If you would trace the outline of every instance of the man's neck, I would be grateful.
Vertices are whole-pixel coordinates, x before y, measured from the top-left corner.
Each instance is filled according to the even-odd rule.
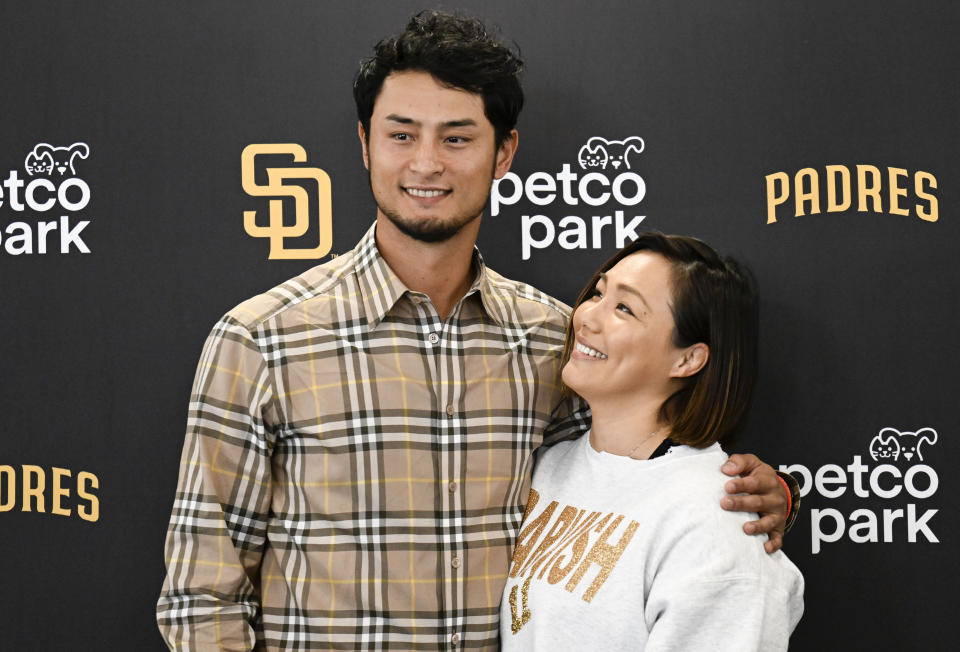
[[[473,251],[479,227],[479,218],[468,224],[450,239],[443,242],[429,243],[417,240],[400,231],[392,222],[378,211],[376,234],[376,244],[381,255],[398,277],[410,290],[427,294],[442,320],[446,319],[458,301],[466,294],[473,282],[472,269]]]

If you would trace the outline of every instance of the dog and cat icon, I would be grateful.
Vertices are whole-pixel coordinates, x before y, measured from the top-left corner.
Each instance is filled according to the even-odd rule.
[[[631,153],[642,153],[644,149],[644,142],[642,138],[634,136],[621,140],[610,140],[600,137],[591,137],[578,153],[578,162],[583,170],[594,170],[598,169],[605,170],[609,167],[614,171],[629,170],[631,166],[629,157]]]
[[[874,461],[904,461],[910,463],[923,462],[922,445],[934,445],[938,439],[938,434],[933,428],[925,427],[913,432],[906,431],[902,432],[894,428],[884,427],[871,441],[869,447],[870,455]]]
[[[62,177],[67,175],[76,176],[75,162],[76,158],[85,159],[89,157],[90,149],[86,143],[78,142],[66,147],[58,147],[45,143],[39,143],[27,155],[23,166],[29,176],[42,175],[49,175]]]

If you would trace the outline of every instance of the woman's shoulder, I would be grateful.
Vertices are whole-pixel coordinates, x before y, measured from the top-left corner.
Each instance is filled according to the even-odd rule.
[[[656,469],[662,477],[660,481],[672,489],[684,495],[692,494],[698,496],[718,490],[722,493],[724,484],[729,478],[722,473],[721,467],[728,457],[718,443],[704,448],[695,448],[684,445],[677,445],[670,448],[665,455],[655,460],[658,464]]]
[[[677,524],[677,533],[694,531],[711,536],[721,536],[735,531],[740,536],[742,524],[757,517],[753,512],[730,512],[722,509],[720,502],[726,493],[725,484],[730,478],[720,470],[728,456],[717,443],[706,448],[698,449],[687,446],[675,446],[670,449],[656,469],[657,477],[657,499],[664,504],[664,518]]]
[[[729,478],[719,469],[729,456],[716,444],[704,449],[694,449],[684,446],[671,449],[676,457],[673,464],[663,467],[670,477],[663,482],[670,490],[673,503],[665,512],[663,532],[673,539],[672,545],[681,550],[688,546],[693,549],[687,551],[698,560],[699,567],[704,574],[727,576],[781,573],[796,579],[800,577],[800,573],[781,551],[769,556],[762,547],[768,538],[764,535],[748,535],[743,532],[743,524],[758,518],[754,512],[725,511],[719,504],[726,493],[724,487]]]

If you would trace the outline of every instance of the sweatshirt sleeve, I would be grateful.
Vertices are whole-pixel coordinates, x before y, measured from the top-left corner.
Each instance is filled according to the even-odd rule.
[[[653,616],[646,652],[654,652],[703,650],[739,652],[787,650],[789,637],[798,620],[803,605],[799,596],[792,596],[780,588],[765,585],[753,578],[732,578],[712,581],[691,582],[676,592],[667,600],[660,600],[656,606],[648,604],[646,611]]]
[[[737,516],[722,513],[692,526],[664,547],[663,556],[650,585],[644,616],[649,632],[646,652],[706,650],[733,652],[787,650],[789,637],[803,612],[803,577],[781,550],[770,556],[763,551],[762,538],[743,535]]]

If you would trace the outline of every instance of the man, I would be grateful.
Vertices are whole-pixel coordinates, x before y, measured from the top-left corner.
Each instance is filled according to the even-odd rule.
[[[575,401],[562,396],[558,365],[569,309],[527,285],[507,280],[485,267],[474,245],[492,180],[508,172],[519,140],[514,126],[524,98],[517,78],[522,62],[488,35],[479,22],[427,11],[413,18],[402,36],[382,41],[355,80],[361,147],[378,209],[375,224],[355,249],[233,309],[217,324],[206,344],[196,376],[176,498],[166,544],[168,573],[158,607],[158,622],[169,646],[184,649],[383,649],[496,648],[500,598],[528,491],[535,448],[584,431],[588,417]],[[759,486],[765,495],[729,497],[730,506],[783,512],[773,470],[749,456],[734,463],[731,474],[756,467],[753,476],[732,482],[732,494]],[[770,514],[758,523],[758,533],[782,525],[782,515]]]

